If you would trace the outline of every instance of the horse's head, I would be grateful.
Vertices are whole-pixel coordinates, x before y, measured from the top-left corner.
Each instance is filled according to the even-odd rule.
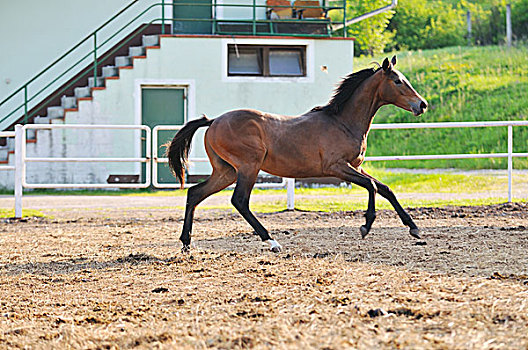
[[[393,104],[405,110],[413,112],[415,116],[421,115],[426,110],[428,105],[426,100],[415,90],[405,76],[393,67],[396,65],[396,56],[393,56],[390,62],[386,57],[383,63],[379,73],[382,77],[382,82],[379,88],[379,95],[385,104]]]

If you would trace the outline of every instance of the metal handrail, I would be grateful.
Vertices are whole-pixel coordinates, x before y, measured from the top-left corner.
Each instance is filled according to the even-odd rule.
[[[168,3],[164,0],[150,5],[126,23],[106,39],[98,42],[98,34],[109,25],[140,1],[134,0],[91,33],[54,61],[6,98],[0,102],[1,107],[20,93],[24,92],[24,102],[0,119],[1,124],[24,107],[24,124],[28,121],[31,116],[28,111],[30,103],[86,60],[93,55],[93,59],[89,65],[93,64],[93,71],[94,81],[97,81],[97,73],[98,63],[121,48],[133,38],[130,38],[103,56],[98,58],[97,53],[107,44],[144,15],[154,8],[161,6],[161,18],[152,19],[132,34],[136,35],[144,31],[153,23],[162,23],[161,33],[165,35],[165,21],[194,22],[192,21],[211,22],[213,26],[213,33],[216,33],[216,22],[247,23],[252,23],[252,31],[237,34],[259,35],[256,25],[260,23],[298,23],[299,19],[288,19],[272,20],[256,18],[256,8],[269,8],[269,5],[257,5],[255,0],[253,0],[251,5],[243,4],[218,4],[215,0],[212,4],[178,3]],[[79,48],[90,41],[93,41],[93,49],[71,65],[46,85],[28,97],[28,90],[29,86],[53,68]],[[165,6],[192,6],[214,6],[214,16],[210,19],[195,19],[169,18],[165,16]],[[252,18],[245,20],[217,20],[216,15],[216,7],[244,7],[253,9]],[[52,100],[57,97],[80,80],[88,75],[87,71],[53,94],[48,100]],[[323,6],[302,6],[306,8],[323,8],[328,11],[339,9],[343,10],[343,18],[346,19],[346,6],[347,0],[343,0],[341,7],[333,6],[326,6],[324,2]],[[323,37],[327,34],[309,34],[275,33],[271,30],[263,35],[284,36]],[[310,23],[326,23],[333,24],[332,20],[321,20],[313,19]],[[287,6],[273,6],[277,7],[289,7]]]

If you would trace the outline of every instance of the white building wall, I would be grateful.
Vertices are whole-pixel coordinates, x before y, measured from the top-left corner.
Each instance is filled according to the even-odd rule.
[[[120,71],[120,79],[106,81],[106,89],[93,91],[93,100],[80,102],[78,112],[66,112],[65,124],[141,124],[141,85],[186,85],[188,89],[187,120],[195,119],[203,113],[212,118],[219,116],[229,110],[241,108],[252,108],[279,114],[292,115],[302,114],[315,106],[324,104],[329,100],[336,85],[342,77],[352,71],[353,41],[342,39],[318,39],[256,38],[246,39],[222,37],[187,37],[169,36],[161,38],[160,49],[148,49],[146,59],[134,59],[134,69],[124,69]],[[234,42],[240,44],[307,45],[307,77],[295,78],[256,78],[226,77],[227,45]],[[80,132],[59,130],[52,133],[39,131],[36,144],[28,144],[28,156],[87,157],[140,157],[140,143],[138,135],[132,132],[100,131]],[[109,174],[139,174],[139,165],[124,163],[61,163],[53,164],[39,163],[28,166],[28,182],[105,183]],[[190,157],[206,157],[202,139],[205,129],[200,129],[196,136]],[[12,172],[0,172],[0,187],[12,187]],[[209,165],[198,163],[190,168],[191,175],[209,173]]]

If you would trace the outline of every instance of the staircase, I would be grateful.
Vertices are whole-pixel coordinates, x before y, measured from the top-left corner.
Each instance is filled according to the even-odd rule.
[[[101,68],[101,74],[95,78],[92,76],[87,79],[88,86],[76,86],[72,88],[73,95],[63,95],[60,99],[60,105],[46,107],[45,112],[34,117],[29,121],[38,124],[65,124],[65,118],[69,115],[71,119],[80,119],[74,114],[81,108],[90,108],[86,103],[91,104],[93,91],[106,89],[106,82],[109,80],[115,80],[119,79],[119,74],[122,69],[133,69],[134,61],[138,59],[146,59],[147,50],[152,49],[159,49],[159,35],[143,35],[141,39],[141,46],[128,46],[128,55],[124,56],[122,55],[113,57],[114,65],[106,65]],[[14,138],[5,138],[4,145],[0,145],[0,164],[14,164],[14,157],[9,156],[14,153],[15,145]],[[27,143],[37,143],[38,130],[27,130]],[[83,123],[90,123],[90,121],[80,121]],[[1,171],[0,176],[6,173]],[[4,181],[0,181],[0,188],[2,183]]]
[[[61,97],[59,106],[54,106],[48,107],[46,115],[39,115],[34,118],[34,124],[46,124],[63,121],[66,113],[71,112],[78,111],[79,101],[91,101],[93,90],[104,90],[106,87],[106,80],[112,80],[119,79],[119,72],[123,69],[132,69],[134,60],[146,58],[146,51],[149,49],[159,49],[159,35],[142,35],[142,46],[129,46],[127,56],[116,56],[114,59],[114,65],[109,65],[102,67],[100,76],[94,77],[88,77],[88,86],[79,86],[74,88],[72,97],[65,95]]]

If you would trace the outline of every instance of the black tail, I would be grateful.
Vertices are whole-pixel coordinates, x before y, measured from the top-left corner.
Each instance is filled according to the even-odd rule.
[[[188,122],[183,128],[178,131],[166,149],[166,154],[168,157],[169,165],[174,175],[179,179],[182,189],[184,186],[184,171],[187,164],[187,160],[193,137],[198,128],[205,126],[210,126],[214,120],[210,120],[204,115],[202,118]]]

